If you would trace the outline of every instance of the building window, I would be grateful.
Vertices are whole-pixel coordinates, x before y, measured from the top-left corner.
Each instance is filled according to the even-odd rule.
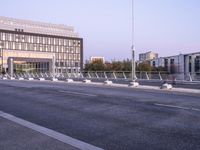
[[[200,74],[200,56],[196,56],[195,61],[195,72],[199,74]]]
[[[190,74],[192,71],[192,58],[193,57],[189,56],[189,70]]]
[[[157,66],[155,65],[155,61],[153,61],[153,67]]]

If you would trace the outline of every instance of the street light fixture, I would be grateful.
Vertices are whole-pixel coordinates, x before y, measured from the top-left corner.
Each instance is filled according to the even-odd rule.
[[[131,77],[132,80],[129,85],[129,86],[136,87],[140,84],[137,82],[136,81],[137,77],[136,76],[136,72],[135,57],[135,50],[134,35],[135,34],[134,31],[135,33],[134,28],[134,19],[135,21],[134,14],[134,0],[132,0],[132,44],[131,48],[132,56],[132,79]]]

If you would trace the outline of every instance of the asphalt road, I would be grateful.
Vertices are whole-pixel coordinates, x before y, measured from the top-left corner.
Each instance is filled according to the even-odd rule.
[[[58,83],[23,81],[0,81],[0,110],[36,124],[56,131],[101,148],[111,150],[195,150],[200,149],[200,94],[188,94],[174,93],[166,91],[150,91],[138,89],[112,87],[92,85],[76,84]],[[5,139],[0,139],[1,141]]]

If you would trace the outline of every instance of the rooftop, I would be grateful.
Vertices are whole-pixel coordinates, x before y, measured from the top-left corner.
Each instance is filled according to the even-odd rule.
[[[34,21],[19,19],[12,18],[0,16],[0,29],[7,30],[11,30],[15,31],[15,29],[23,29],[24,32],[27,32],[41,34],[55,35],[60,36],[75,37],[79,37],[78,33],[75,32],[73,27],[61,24],[44,23],[42,22]]]

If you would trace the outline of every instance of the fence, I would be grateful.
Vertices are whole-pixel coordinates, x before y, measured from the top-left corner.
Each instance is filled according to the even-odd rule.
[[[132,75],[131,72],[115,71],[95,71],[97,72],[89,71],[90,72],[83,71],[85,72],[73,73],[58,73],[54,74],[50,73],[18,73],[13,75],[13,78],[36,78],[36,79],[43,78],[56,78],[60,79],[77,78],[99,79],[119,79],[130,80]],[[200,81],[200,73],[187,73],[189,74],[182,73],[174,74],[170,74],[167,72],[147,72],[141,71],[143,72],[136,72],[136,76],[138,80],[164,80],[175,81],[173,80],[182,81]],[[1,80],[3,78],[11,78],[9,74],[1,74],[0,76]]]

